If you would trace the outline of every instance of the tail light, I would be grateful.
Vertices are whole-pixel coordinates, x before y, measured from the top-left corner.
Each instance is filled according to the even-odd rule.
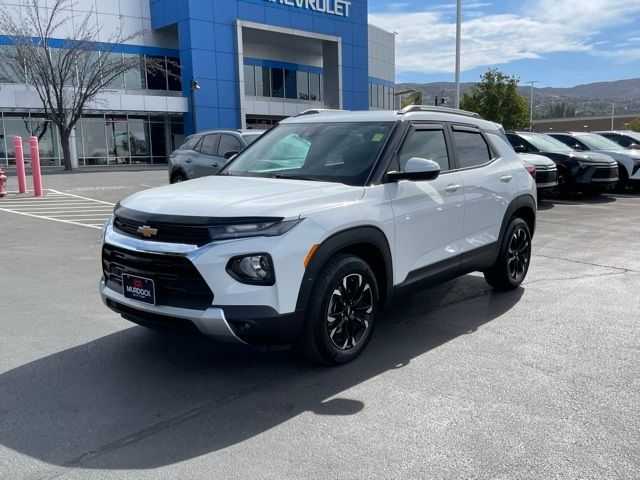
[[[524,162],[523,161],[524,166],[527,171],[532,177],[534,179],[536,179],[536,168],[534,165]]]

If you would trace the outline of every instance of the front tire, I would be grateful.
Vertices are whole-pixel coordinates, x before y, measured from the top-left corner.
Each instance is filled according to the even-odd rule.
[[[172,184],[176,183],[180,183],[186,181],[187,181],[187,179],[185,175],[180,172],[177,172],[173,174],[171,178],[171,182]]]
[[[362,352],[371,338],[379,303],[379,291],[375,275],[369,265],[360,258],[352,255],[338,254],[329,260],[318,276],[309,299],[305,324],[296,347],[301,354],[316,362],[329,365],[343,364],[352,361]]]
[[[529,269],[531,253],[531,245],[532,237],[527,223],[523,219],[515,217],[511,220],[505,232],[498,258],[493,266],[484,272],[485,279],[490,286],[497,290],[512,290],[518,288],[525,279]]]

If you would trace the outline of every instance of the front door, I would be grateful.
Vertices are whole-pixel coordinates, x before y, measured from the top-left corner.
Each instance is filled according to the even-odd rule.
[[[460,173],[451,171],[451,158],[450,149],[443,124],[414,124],[399,153],[398,164],[393,166],[401,171],[410,158],[417,157],[436,161],[441,167],[441,175],[434,181],[404,181],[386,184],[387,192],[390,197],[395,220],[395,278],[399,282],[437,273],[443,270],[456,269],[460,260],[460,242],[463,230],[464,210],[463,181]]]

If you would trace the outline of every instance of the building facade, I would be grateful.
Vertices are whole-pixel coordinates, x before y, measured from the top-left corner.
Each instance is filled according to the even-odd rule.
[[[121,23],[131,32],[144,31],[143,35],[117,48],[114,55],[140,58],[140,69],[123,75],[92,103],[76,129],[76,142],[80,166],[154,164],[166,163],[168,155],[191,132],[217,128],[267,128],[281,119],[311,108],[332,108],[354,110],[394,108],[395,36],[367,23],[368,9],[366,0],[115,0],[78,0],[76,8],[69,16],[69,23],[90,13],[101,28],[99,41],[107,42]],[[12,166],[14,156],[12,139],[16,134],[26,138],[33,134],[40,136],[43,165],[59,166],[61,153],[56,131],[43,116],[42,106],[27,79],[0,73],[0,166]],[[143,66],[149,58],[166,64],[165,73],[150,75]],[[0,6],[20,14],[22,0],[0,0]],[[0,61],[3,49],[11,48],[11,40],[0,32]]]

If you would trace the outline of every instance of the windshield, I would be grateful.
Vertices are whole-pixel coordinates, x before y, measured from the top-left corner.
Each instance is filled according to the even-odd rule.
[[[555,138],[542,134],[533,134],[521,133],[520,136],[531,144],[541,152],[552,152],[575,153],[572,149]]]
[[[606,138],[596,134],[582,134],[576,137],[588,147],[593,150],[621,150],[620,145]]]
[[[262,135],[260,134],[245,134],[242,136],[245,141],[247,145],[247,146],[252,144],[255,141]]]
[[[287,124],[279,125],[253,146],[242,153],[221,172],[222,175],[271,177],[334,182],[360,186],[364,185],[394,125],[390,122],[376,123],[327,123]]]

